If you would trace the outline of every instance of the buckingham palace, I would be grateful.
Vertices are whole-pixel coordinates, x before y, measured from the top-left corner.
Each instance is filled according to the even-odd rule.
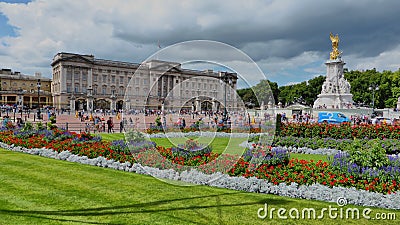
[[[184,69],[180,63],[157,60],[151,60],[141,64],[127,62],[98,59],[91,55],[87,55],[61,52],[56,54],[52,61],[52,79],[51,90],[53,97],[53,106],[59,109],[82,110],[92,110],[101,109],[105,110],[136,109],[180,109],[184,108],[197,111],[219,111],[225,108],[231,110],[238,107],[236,92],[238,77],[236,73],[207,70],[202,71],[198,70]]]

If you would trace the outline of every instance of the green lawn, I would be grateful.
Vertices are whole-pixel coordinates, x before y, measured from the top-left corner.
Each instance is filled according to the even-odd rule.
[[[213,148],[213,152],[220,153],[227,151],[224,153],[235,154],[241,154],[245,149],[238,145],[247,139],[245,138],[214,138],[202,137],[198,138],[192,137],[192,139],[196,139],[199,143],[206,144],[210,144]],[[188,138],[152,138],[151,140],[155,142],[157,145],[167,147],[173,147],[177,145],[185,142]],[[326,155],[303,154],[295,153],[290,153],[291,158],[297,158],[299,159],[319,161],[320,160],[324,161],[328,161]],[[123,139],[125,138],[124,134],[118,133],[114,133],[110,134],[106,133],[102,133],[101,135],[103,139],[109,141]]]
[[[327,219],[317,220],[282,220],[277,218],[276,211],[273,219],[266,219],[262,220],[257,217],[257,211],[267,203],[269,208],[284,208],[288,210],[295,207],[301,210],[306,207],[313,207],[318,211],[325,207],[329,207],[329,203],[315,201],[294,199],[270,195],[243,192],[204,186],[179,186],[171,185],[149,176],[84,165],[13,152],[0,149],[0,224],[4,225],[13,224],[155,224],[326,224],[376,224],[376,221]],[[397,212],[392,210],[372,209],[372,213],[383,212]],[[379,221],[379,224],[398,224],[398,221]],[[332,203],[333,208],[337,206]]]
[[[103,140],[109,141],[118,140],[125,139],[125,137],[124,133],[100,133],[100,137],[101,136]],[[97,135],[96,133],[95,135]]]
[[[306,160],[308,161],[313,160],[316,162],[320,160],[327,162],[328,162],[328,157],[327,155],[311,154],[292,153],[290,153],[290,157],[293,158],[301,159]]]

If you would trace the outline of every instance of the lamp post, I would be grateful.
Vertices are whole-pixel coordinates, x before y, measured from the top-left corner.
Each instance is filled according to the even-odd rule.
[[[38,119],[41,119],[40,104],[40,93],[41,83],[39,78],[37,81],[38,97],[38,108],[37,115]]]
[[[221,78],[224,83],[224,111],[223,118],[224,124],[227,120],[227,91],[226,89],[228,84],[231,85],[232,81],[232,80],[228,75],[228,73],[224,73],[224,74]]]
[[[21,118],[22,120],[23,114],[23,109],[24,107],[23,102],[23,98],[24,92],[21,88],[19,91],[18,98],[19,105]]]
[[[116,112],[116,100],[117,98],[115,94],[115,90],[112,90],[112,93],[110,99],[111,97],[111,106],[110,108],[111,110],[112,115],[115,110]]]
[[[87,98],[88,100],[87,104],[89,113],[90,113],[89,121],[93,121],[93,96],[92,91],[94,90],[90,87],[86,90],[88,90]]]
[[[371,92],[372,90],[372,114],[374,114],[375,102],[375,91],[378,91],[379,89],[379,85],[375,84],[373,84],[368,88]]]

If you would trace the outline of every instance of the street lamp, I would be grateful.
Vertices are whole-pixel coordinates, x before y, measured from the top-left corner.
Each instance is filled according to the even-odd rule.
[[[375,84],[373,84],[368,88],[371,92],[372,90],[372,114],[374,114],[375,102],[375,91],[378,91],[379,89],[379,85]]]
[[[88,110],[90,114],[89,121],[93,121],[93,96],[92,92],[93,90],[91,86],[86,90],[88,90],[87,99],[88,97],[87,107],[88,105]]]
[[[21,118],[22,120],[24,106],[23,103],[23,97],[25,92],[23,91],[25,90],[20,89],[18,95],[18,99],[20,110]]]
[[[37,81],[38,97],[38,108],[37,115],[38,119],[41,119],[40,104],[40,93],[41,83],[39,78]]]
[[[227,91],[226,89],[228,84],[231,85],[232,83],[232,78],[227,75],[229,75],[228,73],[224,73],[224,74],[221,78],[224,83],[224,113],[223,118],[224,124],[227,120]]]
[[[117,98],[115,94],[115,90],[110,91],[112,92],[111,97],[111,101],[112,99],[110,110],[111,108],[111,112],[113,115],[113,111],[116,111],[116,100]]]

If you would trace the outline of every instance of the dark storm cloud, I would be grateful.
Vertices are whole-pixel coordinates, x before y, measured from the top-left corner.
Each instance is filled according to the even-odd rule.
[[[140,30],[117,29],[113,32],[115,36],[127,41],[133,41],[145,44],[161,42],[164,46],[187,40],[202,39],[209,39],[227,43],[244,50],[256,61],[271,57],[278,57],[289,58],[299,55],[305,51],[330,52],[330,46],[329,33],[339,34],[341,41],[339,48],[346,54],[355,54],[361,57],[372,57],[392,48],[400,43],[400,26],[398,25],[400,1],[277,1],[272,4],[257,2],[254,8],[250,7],[230,13],[231,7],[218,7],[218,10],[207,12],[210,18],[214,17],[209,24],[203,25],[197,21],[202,12],[192,12],[193,18],[181,13],[182,19],[177,26],[165,28],[164,23],[154,24],[146,24],[151,28],[146,30]],[[166,23],[173,24],[173,20],[167,19]],[[275,11],[274,7],[278,9],[283,11]]]
[[[51,75],[50,61],[57,52],[66,51],[94,55],[98,58],[136,62],[141,62],[159,50],[158,45],[163,48],[183,41],[198,40],[214,40],[234,46],[250,56],[268,75],[277,79],[291,76],[296,78],[291,82],[299,82],[315,75],[324,74],[324,61],[328,59],[331,48],[329,33],[339,34],[341,40],[339,47],[350,69],[369,69],[375,67],[379,69],[399,69],[400,63],[396,59],[400,57],[400,31],[398,10],[400,6],[400,0],[364,0],[359,1],[341,0],[330,1],[326,0],[259,0],[237,1],[155,0],[151,1],[143,0],[127,1],[123,0],[41,1],[37,0],[27,4],[8,4],[0,1],[0,11],[8,20],[9,25],[18,29],[18,37],[0,37],[1,43],[8,43],[0,45],[0,60],[10,66],[26,73],[34,73],[33,67],[45,74]],[[235,60],[225,52],[219,51],[211,53],[225,60]],[[197,51],[200,56],[207,56],[213,49],[204,48]],[[190,55],[190,52],[180,52],[176,54]],[[42,60],[48,60],[47,66]]]

